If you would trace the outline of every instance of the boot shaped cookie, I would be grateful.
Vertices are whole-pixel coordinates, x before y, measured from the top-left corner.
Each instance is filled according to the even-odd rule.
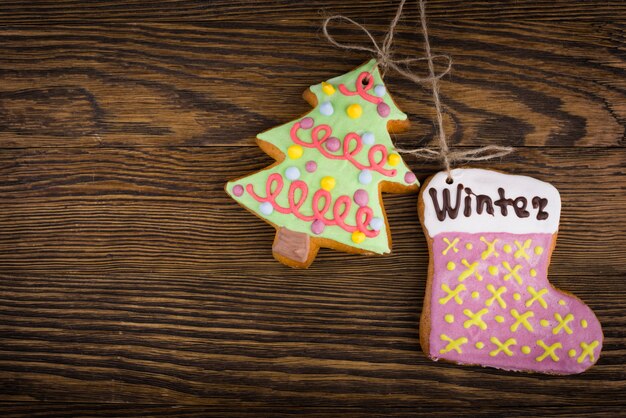
[[[441,172],[430,178],[420,192],[418,210],[429,247],[430,255],[427,288],[420,328],[420,341],[425,352],[434,360],[442,359],[461,364],[472,364],[508,370],[527,371],[555,374],[571,374],[583,372],[597,361],[602,347],[603,335],[599,321],[589,307],[573,295],[556,289],[548,282],[547,271],[556,241],[561,206],[559,193],[552,185],[529,177],[505,174],[484,169],[457,169],[452,172],[453,182],[448,185],[446,172]]]

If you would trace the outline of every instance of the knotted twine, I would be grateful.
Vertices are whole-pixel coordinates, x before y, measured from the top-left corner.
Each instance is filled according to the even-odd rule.
[[[396,59],[393,55],[392,45],[396,28],[401,16],[406,0],[401,0],[395,15],[383,40],[381,48],[371,33],[364,26],[345,16],[341,15],[330,16],[324,20],[322,29],[327,40],[337,48],[348,50],[366,51],[375,56],[384,76],[386,70],[391,69],[407,79],[417,84],[430,83],[436,112],[437,128],[436,136],[437,140],[437,149],[426,148],[404,149],[396,149],[402,153],[409,154],[425,160],[440,161],[448,174],[448,179],[451,180],[451,163],[456,162],[483,161],[504,156],[512,152],[513,148],[492,145],[468,150],[456,151],[451,151],[448,145],[443,122],[443,111],[439,90],[439,80],[451,71],[452,65],[451,56],[443,54],[433,55],[429,41],[425,7],[426,0],[419,0],[420,20],[424,39],[425,57]],[[347,22],[358,28],[370,39],[372,47],[353,44],[338,43],[328,32],[328,24],[334,20]],[[428,61],[429,76],[421,77],[408,69],[408,64],[424,60]],[[445,59],[448,63],[442,72],[436,74],[434,63],[436,59]]]

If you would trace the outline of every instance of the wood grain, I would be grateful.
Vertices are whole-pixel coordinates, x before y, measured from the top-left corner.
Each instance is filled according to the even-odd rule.
[[[181,146],[252,145],[257,132],[288,121],[310,109],[300,95],[307,87],[352,69],[366,58],[361,55],[335,51],[318,35],[319,17],[309,22],[286,19],[264,21],[261,17],[244,22],[129,24],[54,25],[0,28],[0,147],[53,146]],[[611,22],[498,22],[487,25],[478,21],[457,21],[431,24],[432,44],[454,57],[454,72],[441,83],[447,126],[453,144],[478,146],[505,143],[517,146],[623,146],[626,129],[626,76],[625,23]],[[398,138],[398,145],[409,147],[433,142],[433,104],[428,90],[391,75],[389,88],[412,122],[411,130]],[[396,37],[397,53],[412,54],[422,41],[411,27],[404,24]],[[338,36],[343,40],[362,41],[362,37],[339,27]],[[276,48],[268,55],[266,47],[270,42]],[[384,26],[372,25],[381,34]],[[416,68],[425,75],[427,68]]]
[[[287,15],[297,19],[306,21],[318,16],[321,11],[357,16],[368,21],[378,19],[391,20],[395,11],[395,3],[385,0],[374,0],[366,2],[359,2],[324,0],[310,0],[304,3],[296,1],[257,0],[253,2],[220,0],[205,1],[201,0],[163,0],[156,2],[141,0],[100,0],[87,2],[76,0],[41,1],[7,0],[0,3],[0,23],[91,22],[96,21],[113,22],[168,21],[199,21],[230,20],[258,18],[270,19]],[[485,2],[458,0],[429,0],[428,5],[428,17],[433,20],[446,20],[462,18],[478,19],[487,21],[528,19],[550,21],[579,20],[593,21],[617,18],[625,18],[626,6],[622,0],[605,1],[589,0],[570,1],[564,0],[517,0],[513,2],[502,0]],[[413,22],[418,21],[417,2],[408,2],[405,12],[406,19]]]
[[[203,405],[163,405],[76,403],[71,404],[38,402],[6,403],[3,408],[5,418],[25,417],[73,417],[77,416],[102,417],[112,416],[121,417],[139,417],[143,418],[158,417],[200,417],[213,416],[242,418],[263,416],[282,417],[294,416],[293,407],[288,406],[268,408],[247,406],[238,409]],[[417,415],[427,417],[441,417],[443,413],[450,416],[495,417],[504,416],[515,418],[524,418],[530,416],[553,417],[604,417],[608,415],[619,416],[624,410],[620,407],[606,407],[600,409],[596,407],[551,407],[525,408],[521,406],[510,406],[506,407],[485,407],[469,411],[467,408],[447,408],[432,409],[425,407],[406,408],[400,407],[377,408],[376,412],[362,408],[336,407],[332,408],[318,407],[297,407],[297,415],[307,417],[325,417],[340,415],[350,418],[354,417],[373,416],[413,417]]]
[[[343,13],[363,22],[381,38],[396,6],[388,1],[196,1],[6,1],[0,2],[0,412],[3,417],[74,416],[294,416],[620,416],[626,405],[626,152],[626,4],[622,1],[551,1],[479,2],[431,0],[428,7],[433,48],[453,55],[454,71],[441,83],[448,131],[454,146],[515,145],[515,154],[479,165],[550,181],[559,189],[563,202],[562,221],[549,275],[552,283],[579,296],[597,313],[606,336],[599,364],[583,374],[561,378],[431,362],[420,352],[418,334],[428,254],[416,214],[417,195],[384,196],[393,236],[393,254],[383,257],[354,256],[323,249],[307,271],[292,270],[271,259],[272,228],[235,204],[223,191],[224,182],[272,163],[252,142],[255,134],[309,111],[300,93],[308,86],[352,69],[367,57],[333,50],[318,34],[322,13]],[[412,121],[411,131],[393,138],[401,148],[433,143],[432,104],[429,91],[389,74],[387,78],[391,92]],[[421,36],[413,31],[418,9],[411,1],[396,37],[397,54],[421,52]],[[440,168],[407,158],[421,181]],[[354,31],[340,27],[335,30],[342,41],[362,40]]]
[[[254,406],[295,403],[309,406],[416,407],[420,405],[461,407],[478,406],[495,397],[512,404],[522,398],[527,406],[550,406],[577,402],[588,405],[621,405],[624,388],[623,367],[626,292],[617,284],[624,278],[626,247],[624,243],[626,208],[611,203],[623,198],[626,178],[613,175],[624,170],[624,149],[588,150],[583,168],[576,149],[520,150],[508,163],[490,164],[496,168],[551,180],[561,191],[565,207],[560,235],[551,270],[552,283],[572,291],[589,303],[603,323],[606,340],[601,363],[583,375],[563,378],[518,374],[432,363],[419,351],[417,327],[427,260],[426,247],[415,216],[415,195],[386,197],[395,245],[393,255],[376,259],[325,251],[307,272],[279,266],[271,257],[273,229],[232,204],[222,189],[225,179],[265,166],[269,160],[256,147],[237,155],[238,148],[145,148],[137,149],[27,149],[2,152],[1,206],[7,209],[0,225],[0,257],[2,285],[0,370],[6,381],[3,399],[16,401],[53,399],[66,402],[84,402],[100,396],[110,402],[169,402],[227,404],[235,400]],[[414,165],[421,179],[435,168]],[[442,391],[455,396],[441,398]]]

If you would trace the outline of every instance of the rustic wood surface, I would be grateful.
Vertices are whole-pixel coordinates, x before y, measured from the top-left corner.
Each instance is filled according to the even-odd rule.
[[[310,1],[208,2],[204,0],[160,1],[39,1],[7,0],[0,3],[0,408],[3,416],[274,416],[290,413],[312,416],[508,415],[619,416],[626,403],[626,1],[553,1],[477,2],[432,0],[429,9],[433,48],[453,55],[454,71],[441,83],[447,126],[455,146],[514,145],[517,152],[501,160],[478,164],[550,181],[560,190],[563,201],[562,223],[550,271],[551,283],[578,295],[594,309],[603,326],[606,344],[598,364],[582,375],[566,377],[520,374],[431,362],[419,350],[418,331],[427,263],[426,245],[416,215],[416,195],[385,196],[394,242],[392,256],[368,258],[323,249],[309,271],[292,270],[272,260],[273,229],[245,211],[223,193],[224,182],[268,165],[272,160],[253,144],[255,134],[309,110],[300,93],[310,85],[348,71],[368,57],[335,50],[319,35],[321,15],[337,12],[352,16],[381,35],[394,12],[394,2]],[[389,74],[388,86],[413,123],[411,129],[395,138],[399,146],[427,145],[433,140],[432,103],[428,91]],[[412,2],[399,28],[396,47],[398,54],[421,54],[421,36],[415,32],[417,8]],[[409,164],[422,180],[439,167],[408,158]],[[362,40],[355,32],[341,26],[336,32],[344,40]]]

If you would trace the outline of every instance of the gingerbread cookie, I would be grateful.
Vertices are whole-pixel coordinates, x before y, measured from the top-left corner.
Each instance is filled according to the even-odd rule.
[[[277,161],[274,165],[245,177],[227,183],[225,191],[240,204],[278,229],[272,250],[276,259],[291,267],[308,267],[315,257],[320,246],[348,252],[371,254],[384,254],[390,252],[391,240],[380,192],[403,192],[416,191],[419,186],[417,179],[394,149],[389,132],[405,129],[408,117],[397,108],[384,85],[375,60],[371,61],[348,73],[311,87],[303,96],[315,108],[307,114],[291,122],[258,134],[257,144]]]
[[[484,169],[457,169],[452,171],[453,183],[447,184],[447,173],[441,172],[428,179],[419,195],[418,213],[428,241],[430,256],[427,287],[420,327],[420,341],[425,352],[434,360],[442,359],[461,364],[471,364],[510,370],[538,372],[552,374],[571,374],[583,372],[597,361],[602,347],[603,336],[600,324],[592,310],[575,296],[556,289],[548,281],[547,272],[557,235],[561,206],[559,193],[553,185],[526,176],[510,175]]]

